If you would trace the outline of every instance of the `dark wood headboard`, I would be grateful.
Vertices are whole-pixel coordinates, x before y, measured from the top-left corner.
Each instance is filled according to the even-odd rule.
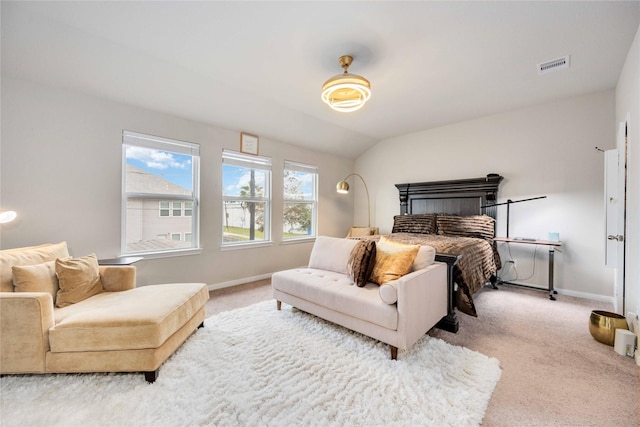
[[[485,177],[469,179],[400,184],[395,185],[399,192],[401,214],[442,213],[466,216],[471,215],[486,214],[496,219],[497,210],[495,206],[486,207],[497,203],[499,184],[504,178],[498,174],[489,174]]]

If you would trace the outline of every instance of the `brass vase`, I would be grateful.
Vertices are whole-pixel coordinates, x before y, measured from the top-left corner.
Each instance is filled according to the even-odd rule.
[[[625,317],[619,314],[600,310],[595,310],[591,312],[589,326],[589,330],[594,339],[604,344],[612,346],[614,345],[615,335],[615,329],[628,329],[628,325]]]

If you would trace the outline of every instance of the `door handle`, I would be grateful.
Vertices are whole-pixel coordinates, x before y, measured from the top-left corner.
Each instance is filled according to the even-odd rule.
[[[606,238],[609,240],[615,240],[620,242],[624,241],[624,236],[622,235],[613,236],[615,235],[610,235]]]

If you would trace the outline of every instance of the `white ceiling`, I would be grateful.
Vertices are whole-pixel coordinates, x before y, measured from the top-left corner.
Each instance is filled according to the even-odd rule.
[[[640,1],[466,2],[333,2],[329,1],[311,2],[12,2],[2,1],[2,73],[31,79],[207,123],[354,158],[382,139],[570,96],[614,88],[640,21]],[[337,58],[348,53],[355,58],[349,71],[371,80],[373,97],[362,110],[348,114],[333,112],[320,100],[320,88],[326,79],[341,72]],[[536,64],[571,54],[571,68],[539,77]]]

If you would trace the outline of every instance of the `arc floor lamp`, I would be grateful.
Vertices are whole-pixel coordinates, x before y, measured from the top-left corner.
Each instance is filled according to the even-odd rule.
[[[368,222],[367,227],[371,228],[370,219],[370,199],[367,185],[365,181],[362,176],[356,173],[352,173],[348,175],[336,185],[336,192],[343,194],[348,194],[349,190],[349,185],[346,181],[349,177],[354,176],[359,177],[363,184],[365,188],[367,198],[368,216]]]

